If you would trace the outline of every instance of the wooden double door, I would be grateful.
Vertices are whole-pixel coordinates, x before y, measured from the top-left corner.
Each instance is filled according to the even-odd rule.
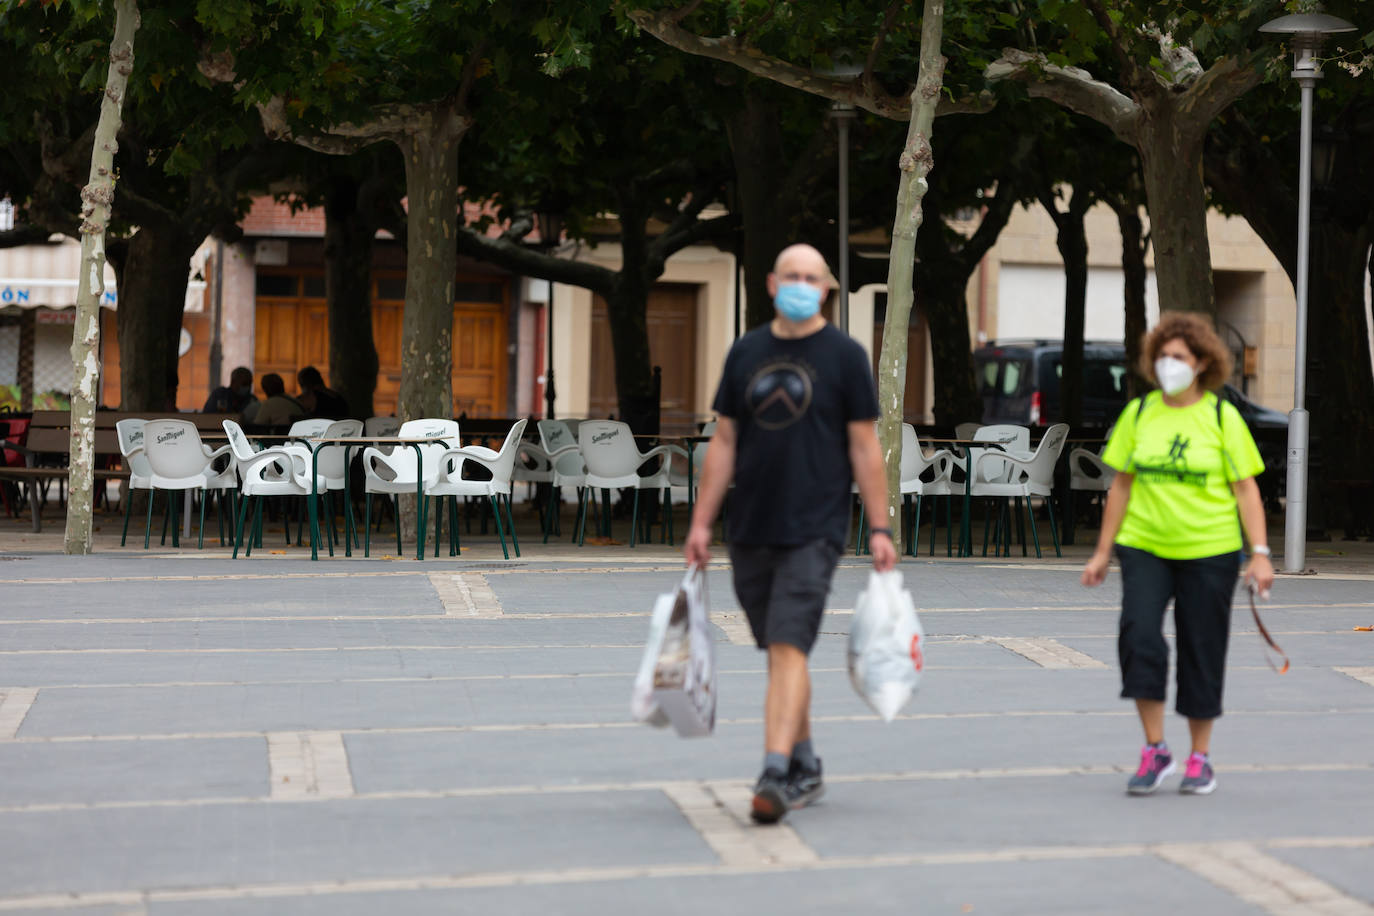
[[[459,282],[458,292],[469,292],[475,301],[455,301],[452,328],[452,416],[499,417],[507,414],[507,282],[485,278],[479,282]],[[260,283],[256,302],[255,371],[259,380],[264,373],[277,372],[286,380],[288,392],[295,392],[295,374],[302,366],[313,365],[328,377],[328,314],[320,277],[317,284],[314,275],[274,274],[274,284]],[[371,322],[380,364],[373,406],[377,415],[390,415],[396,412],[402,369],[402,337],[404,302],[404,278],[382,274],[375,279]],[[265,285],[276,295],[263,295]],[[291,288],[283,277],[297,281]]]
[[[662,386],[660,398],[660,430],[664,435],[697,433],[698,408],[696,401],[697,316],[699,287],[685,284],[659,284],[650,292],[647,308],[647,325],[650,348],[650,365],[662,368]],[[620,414],[615,384],[614,363],[607,304],[600,296],[594,296],[592,315],[589,415],[595,419]]]

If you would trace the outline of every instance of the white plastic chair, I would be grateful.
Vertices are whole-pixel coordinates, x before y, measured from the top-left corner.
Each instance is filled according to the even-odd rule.
[[[937,449],[927,456],[913,425],[904,423],[902,427],[902,450],[900,480],[900,490],[906,503],[910,504],[914,495],[914,507],[910,524],[909,550],[911,556],[917,556],[922,501],[928,497],[946,497],[947,542],[952,527],[948,499],[956,493],[952,478],[955,454],[946,449]],[[930,554],[934,552],[935,527],[937,516],[932,515]]]
[[[536,426],[539,434],[541,447],[548,456],[551,470],[551,484],[550,501],[544,516],[544,543],[548,542],[551,533],[561,533],[560,512],[562,503],[561,488],[570,486],[576,489],[580,507],[586,474],[586,467],[571,426],[565,421],[544,419],[537,422]]]
[[[516,456],[527,421],[522,419],[513,424],[499,452],[479,445],[450,449],[443,453],[439,461],[440,471],[438,479],[428,488],[427,495],[440,498],[435,524],[435,557],[438,553],[442,532],[443,497],[486,497],[491,505],[504,556],[509,558],[501,512],[504,505],[512,545],[518,559],[520,550],[515,530],[510,498]],[[449,503],[450,555],[457,555],[457,521],[453,503]],[[466,479],[462,477],[464,466],[470,464],[486,469],[490,475],[489,479]]]
[[[288,442],[302,441],[323,435],[334,421],[327,418],[309,418],[294,421],[288,429]]]
[[[1069,452],[1070,489],[1095,492],[1104,492],[1110,489],[1116,471],[1104,463],[1101,458],[1101,450],[1096,452],[1082,447],[1075,447]],[[1113,430],[1109,427],[1105,439],[1110,440]]]
[[[417,507],[417,539],[422,555],[425,520],[425,494],[438,478],[440,471],[440,458],[446,451],[461,445],[458,422],[449,419],[430,418],[405,421],[395,433],[400,438],[433,438],[441,441],[418,445],[420,456],[412,445],[397,446],[389,455],[376,447],[365,447],[362,458],[366,492],[364,554],[370,556],[371,497],[378,493],[392,496],[395,506],[395,496],[416,492],[421,498]],[[402,552],[402,534],[400,528],[400,514],[396,511],[397,554]]]
[[[1005,552],[1010,554],[1010,526],[1007,517],[1009,507],[1008,500],[1015,500],[1018,516],[1020,499],[1025,498],[1037,557],[1042,556],[1031,501],[1032,496],[1039,496],[1047,507],[1056,556],[1062,556],[1051,499],[1055,466],[1062,452],[1069,430],[1068,424],[1056,424],[1048,427],[1034,453],[1026,459],[1009,454],[999,455],[989,449],[979,460],[979,466],[975,466],[975,480],[974,495],[1001,499],[1001,516],[998,523]],[[1007,480],[977,484],[978,476],[989,473],[994,461],[1007,468]],[[984,556],[987,548],[987,530],[985,526]],[[1023,554],[1025,554],[1025,538],[1021,536]]]
[[[198,547],[203,548],[204,534],[204,520],[208,491],[233,489],[236,485],[232,461],[224,471],[214,469],[215,460],[230,453],[229,445],[212,450],[202,442],[195,423],[174,418],[144,421],[142,454],[147,463],[150,494],[145,532],[145,550],[149,542],[154,497],[157,490],[170,490],[173,547],[179,547],[179,527],[176,523],[180,492],[202,490],[199,540]]]
[[[254,543],[260,543],[263,522],[261,504],[261,497],[303,497],[307,500],[311,526],[312,545],[319,542],[318,518],[314,494],[327,492],[325,479],[317,474],[313,489],[310,476],[311,454],[307,447],[290,443],[256,450],[238,423],[225,419],[222,423],[228,437],[240,481],[240,503],[235,529],[233,559],[243,542],[243,532],[251,499],[254,515],[244,556],[250,556]],[[286,525],[286,544],[290,543],[289,521]],[[332,542],[328,549],[333,556]]]
[[[129,418],[117,421],[116,428],[123,463],[130,472],[123,499],[124,503],[124,519],[121,540],[121,547],[125,546],[132,505],[132,491],[136,489],[151,490],[151,471],[143,451],[143,441],[145,420],[137,418]]]
[[[334,510],[331,491],[342,491],[345,486],[348,469],[345,463],[345,447],[341,445],[323,445],[316,450],[315,463],[316,472],[323,481],[326,501],[325,513],[329,521],[330,537],[334,539]],[[307,448],[314,449],[316,440],[360,436],[363,432],[364,422],[354,418],[327,422],[326,428],[317,433],[312,432],[305,441]],[[352,517],[346,506],[345,533],[352,530]]]
[[[587,470],[584,488],[579,500],[578,545],[584,544],[587,492],[601,489],[603,496],[603,522],[609,528],[609,490],[615,488],[633,487],[635,491],[630,547],[635,547],[639,528],[638,511],[640,489],[661,490],[666,523],[661,533],[671,541],[671,487],[686,485],[681,475],[672,474],[670,463],[673,455],[679,455],[685,460],[688,453],[678,445],[661,445],[641,453],[635,444],[631,428],[625,422],[606,420],[587,420],[579,424],[578,445]],[[655,458],[659,459],[658,469],[650,475],[641,477],[637,471],[640,466]]]

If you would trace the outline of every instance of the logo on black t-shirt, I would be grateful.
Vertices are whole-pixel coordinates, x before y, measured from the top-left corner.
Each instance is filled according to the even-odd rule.
[[[788,427],[804,416],[812,401],[813,387],[811,375],[804,366],[787,359],[781,359],[765,365],[754,374],[746,387],[745,400],[754,423],[762,428],[776,430]]]

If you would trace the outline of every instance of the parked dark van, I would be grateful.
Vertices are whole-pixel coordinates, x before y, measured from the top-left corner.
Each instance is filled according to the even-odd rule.
[[[1061,421],[1060,379],[1062,368],[1062,342],[1048,340],[1001,342],[978,348],[974,353],[976,378],[984,404],[983,423],[990,424],[1045,425]],[[1088,426],[1110,426],[1129,399],[1124,346],[1119,343],[1087,342],[1084,348],[1084,424]]]

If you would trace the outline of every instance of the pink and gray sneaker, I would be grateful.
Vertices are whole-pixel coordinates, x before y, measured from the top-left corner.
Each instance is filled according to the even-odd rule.
[[[1201,753],[1193,752],[1186,762],[1185,774],[1180,786],[1179,791],[1184,794],[1196,794],[1203,795],[1212,793],[1216,787],[1215,775],[1208,756]]]
[[[1141,752],[1141,762],[1138,770],[1128,783],[1127,792],[1133,795],[1147,795],[1155,792],[1165,777],[1175,771],[1175,762],[1167,746],[1162,742],[1158,745],[1145,745]]]

